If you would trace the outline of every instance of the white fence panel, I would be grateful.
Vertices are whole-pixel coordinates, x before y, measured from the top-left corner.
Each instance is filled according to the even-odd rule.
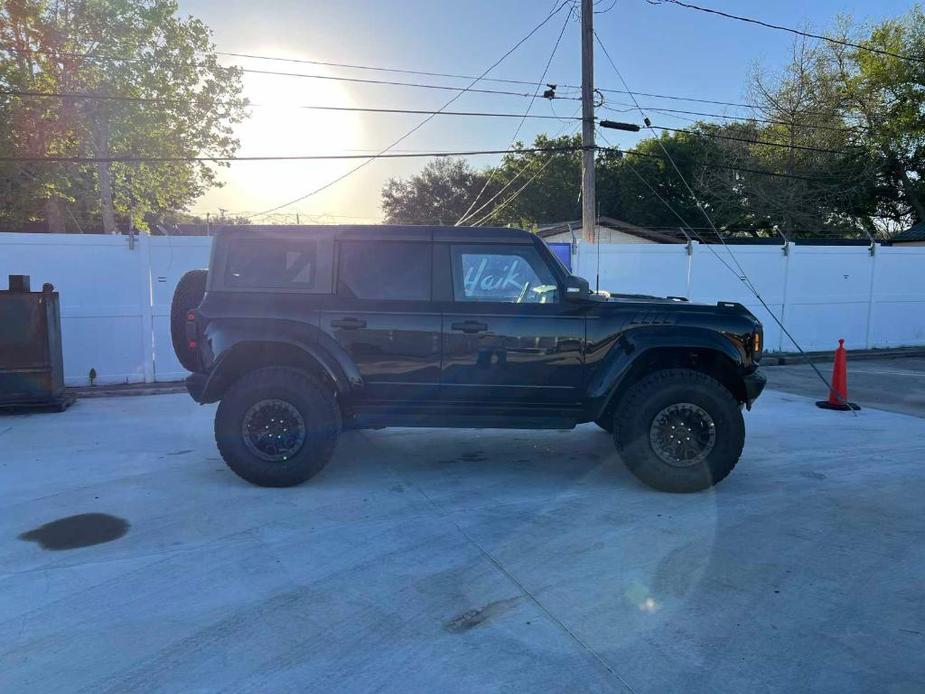
[[[574,273],[588,280],[593,290],[600,265],[600,288],[615,293],[630,293],[679,296],[688,296],[688,280],[690,269],[690,258],[684,245],[638,244],[593,244],[578,242],[578,246]]]
[[[172,344],[170,330],[170,306],[177,283],[184,273],[191,269],[208,268],[212,237],[165,237],[157,236],[146,239],[150,262],[152,302],[153,360],[156,380],[163,381],[178,380],[186,377],[188,373],[177,361]]]
[[[30,274],[33,291],[39,289],[44,282],[51,282],[61,294],[61,318],[65,383],[69,385],[88,385],[90,368],[97,370],[98,383],[120,383],[153,380],[153,366],[145,359],[146,343],[150,344],[150,323],[146,324],[148,311],[148,276],[145,258],[136,244],[136,250],[129,250],[127,236],[56,234],[24,234],[0,234],[0,281],[5,289],[7,274]]]
[[[925,344],[925,247],[879,247],[874,260],[874,272],[869,333],[870,347],[892,347],[906,345]]]
[[[849,349],[867,348],[868,344],[867,326],[870,303],[873,260],[868,248],[863,246],[794,246],[789,259],[788,302],[785,314],[786,324],[805,350],[835,350],[838,338],[844,338]]]
[[[99,384],[181,379],[186,375],[173,354],[169,325],[169,307],[178,279],[188,270],[208,266],[211,237],[138,237],[132,250],[126,236],[51,234],[0,234],[0,283],[9,274],[30,274],[34,290],[49,281],[61,292],[61,302],[65,381],[69,385],[88,384],[90,368],[95,369]],[[735,257],[768,304],[806,350],[831,350],[842,336],[850,348],[925,345],[925,248],[879,247],[873,257],[864,246],[789,246],[789,256],[778,246],[739,246],[732,247]],[[576,272],[594,284],[600,267],[600,287],[613,292],[684,296],[710,304],[723,299],[745,303],[765,324],[767,349],[794,349],[738,277],[740,270],[724,248],[695,245],[691,256],[684,245],[578,244],[574,265]]]
[[[744,272],[769,308],[777,318],[783,320],[784,304],[787,285],[788,256],[784,254],[782,245],[742,245],[729,249],[719,246],[706,246],[695,243],[691,275],[691,300],[704,303],[714,304],[719,301],[733,301],[743,304],[763,323],[765,344],[769,350],[779,350],[782,336],[777,323],[740,278]]]

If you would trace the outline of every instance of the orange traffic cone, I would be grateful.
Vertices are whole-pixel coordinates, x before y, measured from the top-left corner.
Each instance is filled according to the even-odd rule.
[[[822,401],[817,401],[816,405],[821,408],[844,411],[861,409],[859,405],[849,402],[847,398],[847,351],[844,346],[845,339],[839,339],[839,345],[835,352],[832,378],[828,400]]]

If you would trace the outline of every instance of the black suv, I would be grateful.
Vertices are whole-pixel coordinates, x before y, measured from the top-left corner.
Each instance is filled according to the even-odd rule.
[[[593,294],[586,280],[573,276],[536,235],[515,229],[390,226],[252,226],[223,228],[215,238],[209,270],[188,272],[177,287],[172,314],[174,345],[182,364],[192,372],[186,384],[197,403],[218,402],[214,435],[223,458],[235,473],[258,486],[289,486],[308,480],[329,462],[342,429],[399,426],[563,429],[591,421],[612,434],[621,459],[638,478],[657,489],[683,492],[703,489],[723,479],[735,466],[744,444],[743,406],[750,407],[766,382],[758,368],[763,336],[760,322],[740,304],[697,305],[679,298]]]

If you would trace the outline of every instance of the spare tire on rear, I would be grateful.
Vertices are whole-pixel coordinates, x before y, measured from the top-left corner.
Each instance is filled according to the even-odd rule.
[[[170,323],[172,341],[175,353],[181,365],[189,371],[196,371],[199,367],[196,353],[188,348],[185,328],[187,312],[198,307],[203,299],[206,287],[207,270],[203,269],[187,271],[178,282],[171,304]]]

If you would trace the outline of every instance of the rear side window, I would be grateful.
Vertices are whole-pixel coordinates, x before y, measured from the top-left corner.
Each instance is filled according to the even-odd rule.
[[[359,299],[428,301],[431,297],[431,279],[432,249],[430,243],[410,242],[346,241],[340,243],[337,292],[341,296]]]
[[[224,286],[230,288],[253,289],[265,288],[297,290],[312,293],[322,293],[330,291],[330,260],[325,261],[323,250],[326,246],[330,254],[330,245],[316,239],[292,240],[258,239],[237,239],[229,248],[225,269]]]

